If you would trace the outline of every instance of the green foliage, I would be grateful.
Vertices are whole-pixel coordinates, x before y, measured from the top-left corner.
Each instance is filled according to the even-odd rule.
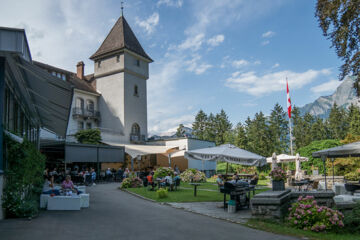
[[[286,180],[287,176],[286,178],[286,174],[285,172],[282,168],[278,167],[274,169],[270,172],[269,176],[273,179],[271,180],[277,181]]]
[[[317,232],[330,231],[336,231],[340,228],[344,227],[343,219],[344,215],[340,212],[327,207],[322,206],[318,206],[313,196],[308,196],[304,197],[300,196],[297,202],[293,203],[291,208],[289,209],[290,213],[289,214],[288,221],[290,225],[296,228]]]
[[[349,232],[355,232],[360,233],[360,202],[357,202],[355,207],[352,210],[352,211],[345,213],[344,223],[345,225],[345,230],[347,230]]]
[[[183,124],[179,124],[179,127],[177,128],[176,135],[178,137],[183,137],[185,132],[183,128],[184,128],[184,125]]]
[[[360,179],[360,173],[358,172],[350,172],[346,174],[345,173],[345,178],[346,180],[355,181],[359,181]]]
[[[6,156],[8,165],[5,172],[6,182],[3,197],[3,207],[5,210],[6,217],[32,217],[38,214],[39,198],[43,184],[43,171],[45,167],[45,156],[38,151],[33,144],[25,139],[21,144],[14,141],[7,136],[5,136],[6,150],[7,155]]]
[[[217,173],[222,173],[223,175],[226,171],[226,164],[227,166],[226,162],[218,162],[217,165],[216,169]],[[232,173],[235,172],[235,164],[228,164],[228,173]]]
[[[208,117],[207,116],[202,110],[200,110],[195,117],[195,120],[192,125],[193,134],[199,139],[202,140],[208,140],[206,139],[205,138],[205,130],[207,126]]]
[[[135,188],[142,187],[143,185],[143,183],[141,179],[131,174],[130,175],[129,177],[124,179],[121,184],[120,187],[121,189],[130,188]]]
[[[167,167],[160,167],[158,168],[157,168],[154,174],[153,178],[155,179],[159,178],[163,178],[169,174],[172,176],[174,176],[174,172],[171,168]]]
[[[267,178],[266,179],[266,174],[263,172],[259,174],[259,180],[266,180]]]
[[[302,169],[305,170],[309,171],[313,168],[315,168],[319,169],[319,172],[322,173],[324,169],[322,160],[319,158],[313,158],[311,153],[321,150],[334,147],[341,145],[340,141],[338,140],[322,140],[320,141],[314,141],[312,142],[308,145],[299,149],[298,150],[298,154],[299,152],[300,156],[307,157],[309,158],[309,161],[301,163]]]
[[[85,130],[80,130],[75,134],[75,138],[76,138],[78,142],[85,144],[99,144],[101,141],[101,133],[99,129],[87,129]]]
[[[349,108],[348,121],[349,125],[349,129],[348,133],[354,135],[359,135],[360,137],[360,108],[352,104],[351,104]]]
[[[169,197],[168,196],[168,190],[164,188],[161,188],[156,191],[157,197],[157,198],[161,199]]]
[[[329,115],[328,122],[329,134],[332,139],[342,139],[346,136],[348,128],[348,122],[346,117],[346,113],[345,109],[338,107],[336,103],[335,103],[332,108]]]
[[[360,45],[360,20],[359,15],[360,13],[359,0],[344,0],[340,1],[328,0],[318,0],[316,7],[316,16],[320,26],[323,31],[324,36],[331,40],[332,44],[331,46],[334,47],[337,55],[344,63],[341,67],[340,80],[344,79],[346,76],[351,74],[357,77],[357,82],[355,85],[358,91],[358,95],[360,95],[360,89],[359,85],[360,75],[360,51],[359,53]]]

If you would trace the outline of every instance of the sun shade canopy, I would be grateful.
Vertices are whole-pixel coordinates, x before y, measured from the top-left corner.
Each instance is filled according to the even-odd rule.
[[[279,154],[281,155],[277,155],[276,158],[277,163],[278,163],[295,162],[297,158],[296,156],[293,156],[285,154]],[[308,161],[308,158],[304,157],[299,157],[299,159],[301,162],[306,161]],[[272,163],[272,161],[273,157],[270,157],[266,158],[267,163]]]
[[[185,158],[191,160],[214,161],[220,161],[248,166],[262,166],[266,164],[266,160],[265,157],[256,154],[237,147],[233,145],[229,144],[226,144],[214,147],[193,150],[185,152]]]
[[[121,144],[117,143],[105,142],[106,144],[114,146],[121,146],[125,147],[125,152],[131,156],[133,158],[135,158],[141,156],[152,154],[160,154],[167,153],[168,150],[174,148],[174,147],[163,146],[155,145],[148,145],[128,144]]]
[[[20,57],[16,54],[3,51],[0,51],[0,57],[4,57],[6,61],[5,75],[10,87],[14,92],[17,97],[21,98],[23,104],[25,104],[31,118],[30,121],[35,125],[49,130],[62,137],[66,136],[67,127],[72,98],[72,88],[68,83],[52,75],[40,68]]]
[[[360,157],[360,140],[359,142],[355,142],[353,143],[347,144],[340,146],[322,150],[313,153],[312,156],[316,158],[325,157],[331,158],[346,157]]]

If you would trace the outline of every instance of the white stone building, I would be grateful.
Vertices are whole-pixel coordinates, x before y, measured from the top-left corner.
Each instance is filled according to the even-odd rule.
[[[74,73],[38,62],[36,64],[63,80],[71,83],[74,87],[74,92],[71,111],[69,118],[66,141],[75,141],[73,136],[78,130],[94,128],[100,128],[102,140],[109,143],[144,143],[147,139],[147,80],[149,76],[149,64],[153,61],[145,52],[124,17],[122,15],[115,24],[106,38],[99,48],[90,58],[94,63],[94,74],[84,76],[84,63],[80,61],[77,65],[77,72]],[[51,135],[43,133],[42,138],[49,138]]]

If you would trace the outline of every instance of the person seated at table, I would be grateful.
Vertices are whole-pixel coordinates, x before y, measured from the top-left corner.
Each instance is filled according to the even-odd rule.
[[[177,172],[174,172],[174,175],[173,182],[176,182],[179,178],[180,180],[180,177]]]
[[[52,176],[47,176],[47,177],[44,183],[42,192],[43,194],[47,194],[60,195],[60,194],[59,190],[55,189],[54,188],[54,181],[53,183],[54,177]]]
[[[218,187],[220,188],[224,186],[223,176],[220,174],[219,174],[216,180]]]
[[[68,174],[62,184],[62,189],[65,191],[72,191],[78,194],[82,193],[76,189],[72,181],[71,180],[71,176],[69,175]]]
[[[231,180],[228,182],[234,184],[237,183],[238,179],[237,181],[237,176],[235,174],[232,176],[232,180]]]

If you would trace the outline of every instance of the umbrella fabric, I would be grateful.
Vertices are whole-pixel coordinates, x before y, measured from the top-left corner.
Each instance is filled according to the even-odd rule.
[[[226,144],[215,147],[207,148],[194,150],[185,152],[185,158],[191,160],[214,161],[221,161],[231,163],[244,165],[249,166],[262,166],[266,164],[266,161],[264,157],[237,147],[233,145],[229,144]]]
[[[319,158],[323,156],[330,158],[347,157],[360,157],[360,141],[358,142],[356,142],[332,148],[326,149],[319,151],[313,153],[312,156],[316,158]]]

